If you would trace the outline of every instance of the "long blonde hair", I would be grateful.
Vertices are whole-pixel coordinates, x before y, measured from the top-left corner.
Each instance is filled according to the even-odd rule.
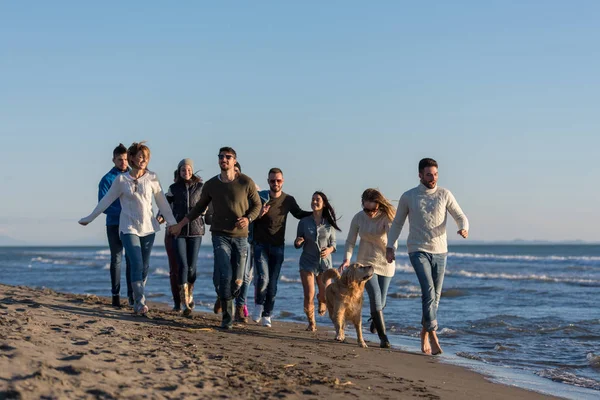
[[[367,201],[377,203],[379,206],[379,210],[387,216],[391,222],[394,218],[396,213],[396,209],[384,195],[378,190],[373,188],[369,188],[364,191],[361,197],[362,204]]]

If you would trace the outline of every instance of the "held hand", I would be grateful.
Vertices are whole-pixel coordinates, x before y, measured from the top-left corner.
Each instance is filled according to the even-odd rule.
[[[266,204],[262,206],[259,216],[259,218],[263,217],[269,210],[270,209],[270,205],[266,205]]]
[[[386,248],[386,261],[389,263],[393,262],[395,259],[395,252],[393,248]]]
[[[89,224],[89,222],[83,221],[83,217],[82,219],[78,221],[79,224],[83,226],[85,226]]]
[[[461,236],[466,239],[467,237],[468,239],[468,231],[464,229],[460,230],[457,233]]]
[[[320,254],[321,258],[325,258],[334,251],[332,247],[326,247],[322,249],[321,250]]]
[[[297,237],[294,242],[296,247],[298,247],[302,245],[304,241],[304,238],[302,237]]]
[[[158,215],[156,218],[159,223],[159,224],[163,224],[165,221],[164,217],[162,215]]]
[[[170,234],[176,237],[179,236],[179,235],[181,231],[182,227],[179,222],[178,224],[174,225],[169,227],[168,230]]]
[[[236,224],[234,225],[238,228],[243,229],[249,226],[249,219],[246,217],[240,217],[239,219],[238,217]]]

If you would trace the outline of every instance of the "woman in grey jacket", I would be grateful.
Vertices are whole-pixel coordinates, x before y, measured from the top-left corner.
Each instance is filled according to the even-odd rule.
[[[336,250],[336,239],[335,230],[341,231],[337,224],[335,212],[324,193],[317,191],[312,195],[311,206],[313,214],[300,220],[297,231],[297,237],[294,243],[296,248],[303,248],[299,263],[300,273],[304,294],[304,308],[309,324],[307,330],[316,332],[315,309],[314,305],[315,285],[316,280],[318,288],[319,315],[324,315],[326,311],[325,294],[326,282],[322,282],[321,273],[333,267],[331,254]]]

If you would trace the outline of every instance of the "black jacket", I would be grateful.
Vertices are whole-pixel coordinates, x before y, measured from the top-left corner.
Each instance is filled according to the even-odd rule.
[[[167,199],[171,205],[175,219],[179,222],[186,216],[198,201],[200,198],[201,189],[204,183],[200,182],[194,182],[188,185],[183,181],[179,181],[169,186],[169,191],[167,195]],[[205,232],[205,224],[202,216],[183,227],[180,236],[184,237],[195,236],[202,236]]]

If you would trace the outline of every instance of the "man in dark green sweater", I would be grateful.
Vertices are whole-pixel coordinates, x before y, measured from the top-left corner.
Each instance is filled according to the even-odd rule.
[[[255,184],[250,177],[243,174],[236,175],[234,168],[237,157],[235,150],[230,147],[224,147],[219,150],[219,165],[221,173],[207,181],[202,188],[202,193],[199,201],[182,221],[170,228],[171,234],[177,236],[185,225],[197,218],[207,209],[208,205],[212,203],[213,212],[211,228],[215,267],[220,278],[218,292],[223,311],[221,328],[232,329],[234,309],[233,299],[239,291],[243,282],[244,266],[248,251],[248,225],[259,216],[261,208],[261,203]]]

